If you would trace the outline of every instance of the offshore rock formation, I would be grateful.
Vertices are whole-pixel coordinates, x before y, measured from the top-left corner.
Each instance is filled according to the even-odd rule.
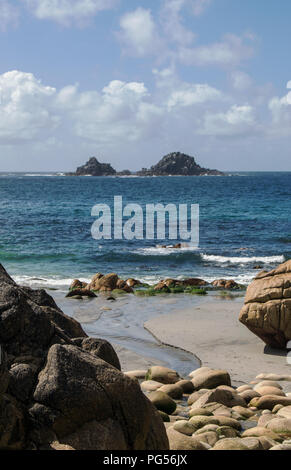
[[[291,259],[269,272],[262,271],[249,286],[246,293],[245,304],[240,313],[240,322],[244,324],[251,331],[264,341],[266,344],[276,348],[286,349],[288,343],[291,339]]]
[[[185,154],[178,152],[174,152],[176,153],[171,153],[163,157],[157,164],[153,166],[149,169],[144,169],[136,174],[140,176],[168,176],[172,175],[181,176],[191,176],[214,175],[224,175],[217,170],[213,170],[207,169],[202,167],[196,163],[194,158]]]
[[[0,442],[0,450],[45,449],[114,450],[168,450],[168,442],[162,421],[155,408],[143,394],[138,383],[121,372],[118,357],[110,344],[104,340],[88,338],[78,322],[62,313],[54,301],[44,290],[34,290],[16,285],[0,264]]]
[[[217,170],[213,170],[202,167],[196,163],[194,158],[180,152],[174,152],[165,156],[155,165],[148,169],[144,168],[140,171],[133,173],[129,170],[125,170],[118,172],[109,164],[100,163],[95,157],[90,158],[86,164],[80,167],[78,167],[75,173],[67,173],[68,176],[121,176],[162,176],[199,176],[208,175],[221,176],[225,174]]]
[[[77,168],[76,172],[76,176],[84,176],[88,175],[95,176],[112,176],[116,175],[116,170],[112,168],[113,167],[109,164],[105,163],[101,163],[94,157],[93,157],[89,159],[89,160],[86,164]]]

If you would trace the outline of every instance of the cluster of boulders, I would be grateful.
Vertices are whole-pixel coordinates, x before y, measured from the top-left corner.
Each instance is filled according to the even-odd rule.
[[[240,285],[233,280],[218,279],[220,280],[216,280],[211,283],[213,287],[221,289],[228,289],[226,290],[235,289],[240,289],[241,287]]]
[[[86,283],[81,281],[77,279],[73,281],[70,287],[69,294],[68,292],[67,297],[79,298],[86,297],[96,297],[96,293],[117,292],[134,293],[133,287],[141,285],[140,281],[130,278],[126,280],[120,279],[117,274],[111,273],[104,275],[100,273],[96,273],[93,277],[90,283]]]
[[[177,280],[169,278],[170,279],[161,280],[158,284],[154,285],[156,290],[160,290],[166,287],[170,288],[171,287],[185,286],[186,287],[190,286],[193,287],[203,287],[207,285],[207,282],[201,279],[197,278],[190,278],[183,280]]]
[[[131,278],[124,280],[120,278],[116,273],[110,273],[105,275],[98,273],[93,276],[90,283],[83,282],[77,279],[73,280],[68,293],[67,297],[78,299],[85,297],[96,297],[100,293],[106,293],[110,292],[114,294],[131,293],[136,293],[137,289],[139,294],[148,294],[153,295],[157,293],[202,293],[206,293],[205,287],[218,289],[237,290],[243,287],[232,280],[226,280],[222,279],[213,281],[210,285],[206,280],[195,278],[191,278],[180,280],[170,278],[162,280],[153,286],[145,284],[138,280]]]
[[[35,290],[17,285],[0,264],[0,450],[45,449],[120,450],[168,450],[168,441],[162,420],[155,408],[142,392],[137,382],[121,372],[118,357],[110,344],[104,340],[87,337],[80,324],[63,313],[57,306],[52,298],[43,290]]]
[[[140,382],[141,388],[158,410],[164,422],[166,428],[171,450],[291,450],[291,392],[284,393],[284,387],[291,391],[291,376],[279,376],[275,374],[262,374],[249,384],[236,387],[232,386],[230,376],[226,370],[214,370],[208,367],[202,367],[190,373],[188,378],[183,380],[176,371],[160,366],[155,366],[147,371],[132,371],[125,373]]]
[[[269,272],[262,271],[249,286],[246,293],[245,304],[240,313],[239,320],[268,345],[273,347],[286,349],[291,338],[291,260],[286,261],[275,269]]]
[[[216,289],[237,290],[244,288],[233,280],[227,280],[223,279],[215,280],[211,283],[199,278],[190,278],[183,280],[178,280],[169,278],[169,279],[162,280],[154,286],[155,290],[162,290],[167,291],[167,289],[182,287],[185,289],[190,288],[203,288],[207,287],[211,288],[211,286]]]

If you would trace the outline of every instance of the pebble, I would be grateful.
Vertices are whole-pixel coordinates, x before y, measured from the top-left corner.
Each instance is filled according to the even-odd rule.
[[[144,380],[140,385],[145,394],[156,404],[168,433],[171,450],[291,450],[291,407],[289,403],[291,392],[285,394],[279,381],[291,381],[291,376],[279,376],[275,374],[261,374],[253,381],[236,389],[230,386],[227,371],[216,371],[207,367],[203,367],[190,373],[191,381],[179,377],[178,373],[169,369],[153,367],[148,371],[128,371],[126,375],[141,380],[145,378],[160,377],[163,383],[156,380]],[[204,395],[216,390],[224,391],[232,394],[233,399],[242,397],[246,399],[245,406],[241,406],[239,400],[236,406],[223,402],[224,393],[220,392],[212,394],[219,402],[208,402],[205,398],[199,399]],[[207,383],[209,388],[201,388],[195,391],[195,382],[200,387],[202,382]],[[223,383],[210,385],[211,379],[215,382],[226,381]],[[284,427],[285,435],[281,432]]]

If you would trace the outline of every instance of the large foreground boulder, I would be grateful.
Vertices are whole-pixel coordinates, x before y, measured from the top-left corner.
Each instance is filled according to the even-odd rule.
[[[78,322],[64,314],[57,306],[52,298],[43,290],[34,290],[18,286],[0,265],[0,437],[0,450],[43,449],[58,449],[69,448],[87,450],[168,450],[168,441],[162,420],[155,408],[142,392],[137,382],[121,372],[118,357],[110,344],[103,340],[88,338]]]
[[[275,348],[286,349],[288,343],[291,339],[291,259],[269,273],[263,272],[258,275],[248,288],[246,293],[245,304],[240,313],[239,320],[251,331],[264,341],[268,345]]]

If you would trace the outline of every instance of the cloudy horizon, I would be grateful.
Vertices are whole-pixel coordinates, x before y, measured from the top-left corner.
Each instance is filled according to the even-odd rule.
[[[0,0],[0,31],[2,42],[2,55],[0,75],[0,171],[72,171],[93,156],[119,170],[128,169],[133,171],[153,165],[168,152],[179,151],[192,155],[201,166],[227,171],[290,171],[291,105],[291,72],[289,67],[290,19],[291,3],[257,0],[140,0]]]

